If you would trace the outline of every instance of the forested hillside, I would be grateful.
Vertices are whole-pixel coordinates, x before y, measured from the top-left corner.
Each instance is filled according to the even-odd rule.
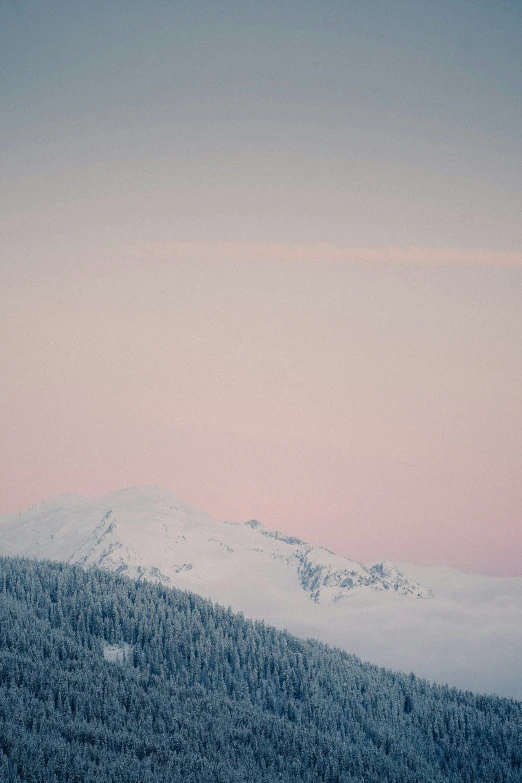
[[[108,783],[246,783],[320,781],[391,783],[522,781],[522,703],[465,693],[365,664],[354,657],[313,641],[304,641],[238,615],[195,596],[155,584],[137,582],[102,571],[81,569],[64,564],[5,558],[0,560],[0,777],[1,781]],[[108,644],[128,651],[126,661],[106,661]]]

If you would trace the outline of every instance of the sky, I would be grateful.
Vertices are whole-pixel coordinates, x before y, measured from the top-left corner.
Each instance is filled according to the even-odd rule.
[[[441,564],[498,575],[522,575],[522,145],[522,11],[518,2],[295,2],[79,2],[3,0],[0,4],[0,232],[0,512],[16,511],[58,492],[98,495],[134,484],[159,483],[216,517],[237,521],[252,518],[363,561],[382,558]]]

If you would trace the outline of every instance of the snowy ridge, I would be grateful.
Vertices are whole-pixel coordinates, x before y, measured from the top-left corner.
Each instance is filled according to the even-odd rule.
[[[382,563],[368,567],[319,547],[312,546],[298,538],[267,530],[255,520],[242,524],[219,521],[186,504],[170,492],[154,485],[114,492],[101,498],[92,500],[68,495],[51,498],[23,512],[0,527],[0,552],[59,559],[83,566],[96,566],[138,578],[144,578],[202,592],[216,600],[233,599],[235,591],[266,591],[270,581],[272,591],[277,584],[288,597],[288,591],[319,604],[334,604],[363,588],[375,591],[393,591],[400,595],[427,598],[431,593],[406,577],[394,566]]]

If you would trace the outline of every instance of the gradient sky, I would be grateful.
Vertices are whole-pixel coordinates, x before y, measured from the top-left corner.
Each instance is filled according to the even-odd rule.
[[[497,574],[522,574],[522,522],[522,11],[518,2],[238,2],[0,2],[0,148],[2,161],[0,279],[0,511],[15,511],[56,492],[95,495],[138,483],[157,482],[215,516],[239,521],[251,517],[358,559],[386,558],[452,565]]]

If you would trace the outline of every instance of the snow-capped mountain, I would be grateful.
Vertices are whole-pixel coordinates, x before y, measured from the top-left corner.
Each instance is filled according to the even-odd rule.
[[[463,574],[448,568],[382,563],[363,565],[292,537],[267,530],[256,520],[240,524],[219,521],[187,504],[157,485],[117,491],[96,500],[70,495],[55,496],[17,514],[0,515],[0,555],[14,555],[61,560],[86,566],[98,566],[136,578],[152,579],[174,587],[191,590],[253,618],[263,620],[304,637],[312,637],[340,647],[371,662],[468,689],[522,698],[522,579]]]
[[[0,552],[4,554],[23,554],[31,557],[59,559],[84,566],[96,566],[125,574],[134,578],[144,578],[195,591],[218,601],[226,600],[235,605],[244,594],[281,592],[281,599],[288,601],[290,595],[320,604],[334,604],[363,589],[375,591],[393,591],[401,595],[427,599],[431,593],[407,578],[394,566],[384,562],[366,566],[295,538],[265,529],[261,523],[254,520],[241,524],[219,521],[183,502],[173,494],[157,486],[144,486],[115,492],[97,499],[89,499],[68,495],[56,496],[5,520],[0,527]]]

